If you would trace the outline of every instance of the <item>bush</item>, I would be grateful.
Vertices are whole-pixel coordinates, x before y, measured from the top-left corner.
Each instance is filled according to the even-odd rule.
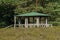
[[[53,21],[55,22],[48,22],[54,26],[60,26],[60,22],[59,22]]]
[[[0,28],[4,28],[2,27],[6,26],[6,23],[4,22],[0,22]]]

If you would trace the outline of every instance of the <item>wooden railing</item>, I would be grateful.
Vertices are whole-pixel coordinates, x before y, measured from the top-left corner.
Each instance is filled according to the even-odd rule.
[[[52,27],[52,24],[27,24],[28,27]],[[25,24],[20,24],[20,27],[25,27]],[[19,25],[18,23],[17,25]]]

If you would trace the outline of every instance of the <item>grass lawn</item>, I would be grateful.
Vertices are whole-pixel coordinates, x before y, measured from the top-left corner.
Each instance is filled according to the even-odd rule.
[[[15,30],[12,28],[5,29],[5,28],[0,29],[0,40],[60,40],[60,26],[56,26],[58,27],[51,27],[43,28],[45,27],[35,28],[16,28]]]

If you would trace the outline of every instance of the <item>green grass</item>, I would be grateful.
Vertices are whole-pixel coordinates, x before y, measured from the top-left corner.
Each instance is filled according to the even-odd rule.
[[[0,29],[0,40],[60,40],[60,27],[56,26],[58,27],[51,27],[43,28],[45,27],[35,28],[16,28],[15,30],[12,28],[5,29],[5,28]]]

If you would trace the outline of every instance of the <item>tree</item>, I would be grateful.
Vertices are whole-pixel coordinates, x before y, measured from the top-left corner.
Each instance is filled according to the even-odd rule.
[[[0,26],[5,26],[9,25],[13,23],[14,11],[14,10],[16,7],[17,6],[10,4],[12,3],[4,3],[2,0],[2,3],[0,5]]]
[[[55,21],[58,22],[59,22],[60,18],[59,20],[60,14],[60,8],[59,10],[60,6],[59,8],[60,4],[60,0],[37,0],[39,1],[35,0],[0,0],[0,25],[8,25],[13,24],[13,16],[19,13],[23,13],[35,11],[42,13],[47,13],[53,16],[50,17],[52,18],[48,18],[52,21],[50,22],[54,21],[55,23]],[[36,3],[36,1],[37,1],[37,2]],[[37,6],[36,7],[36,5],[37,5]],[[58,19],[58,20],[57,21],[57,19]]]

